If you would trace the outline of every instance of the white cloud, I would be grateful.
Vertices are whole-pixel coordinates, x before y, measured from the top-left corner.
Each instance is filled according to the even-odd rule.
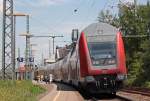
[[[69,1],[70,0],[24,0],[26,1],[17,0],[16,3],[17,4],[27,6],[25,5],[36,7],[46,6],[53,5],[60,5]]]
[[[38,0],[39,4],[44,6],[45,5],[60,4],[63,3],[67,0]]]

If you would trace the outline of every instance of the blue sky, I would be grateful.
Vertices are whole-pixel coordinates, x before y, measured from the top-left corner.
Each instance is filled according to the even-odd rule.
[[[15,12],[19,12],[29,14],[30,16],[30,32],[31,34],[40,35],[50,35],[50,33],[57,35],[64,35],[64,38],[58,38],[54,41],[56,41],[56,45],[62,46],[69,43],[71,41],[71,31],[73,28],[77,28],[81,31],[84,28],[89,24],[97,21],[97,17],[100,11],[104,9],[108,9],[112,12],[110,13],[116,14],[117,12],[117,7],[111,8],[111,6],[117,6],[117,4],[119,0],[14,0],[15,10]],[[42,52],[43,53],[45,58],[48,58],[48,45],[49,39],[45,38],[37,38],[39,39],[32,38],[30,42],[38,45],[34,47],[36,60],[39,61],[41,57]],[[24,38],[18,35],[26,32],[25,18],[21,17],[20,17],[18,18],[17,19],[17,39],[17,43],[16,48],[21,48],[21,55],[24,56],[25,42],[25,38]],[[146,3],[147,0],[138,0],[138,3]],[[2,0],[1,0],[0,1],[0,9],[2,5]],[[122,2],[127,1],[134,1],[132,0],[122,0]],[[64,43],[63,41],[67,41],[68,43]],[[77,12],[74,12],[75,9],[77,9]],[[51,50],[52,52],[52,48],[51,46]],[[52,44],[52,39],[51,42]]]

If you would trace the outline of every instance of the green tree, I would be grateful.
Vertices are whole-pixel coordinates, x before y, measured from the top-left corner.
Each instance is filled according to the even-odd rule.
[[[128,67],[129,73],[129,84],[131,84],[137,86],[142,86],[150,80],[150,77],[148,76],[150,69],[149,71],[150,66],[149,62],[150,58],[150,55],[147,54],[150,54],[150,46],[148,42],[149,42],[149,37],[136,37],[134,38],[125,38],[125,46],[127,58],[127,64],[129,68]],[[147,35],[149,34],[148,29],[149,29],[148,27],[150,20],[150,6],[148,5],[139,5],[136,11],[135,10],[130,8],[126,8],[124,9],[125,11],[123,15],[119,18],[120,22],[121,30],[123,31],[124,35]]]
[[[117,27],[119,27],[119,24],[118,19],[116,15],[112,15],[109,10],[104,11],[103,9],[99,14],[98,17],[98,22],[102,22],[107,23],[113,25]]]

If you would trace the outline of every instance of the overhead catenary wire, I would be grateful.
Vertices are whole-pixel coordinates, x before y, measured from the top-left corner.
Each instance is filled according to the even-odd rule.
[[[87,4],[88,8],[86,8],[86,13],[83,17],[83,19],[83,20],[81,20],[84,22],[86,21],[83,21],[84,20],[87,19],[89,19],[89,15],[91,15],[92,8],[93,8],[96,3],[95,0],[88,0],[86,4]],[[83,25],[78,28],[81,29],[85,26]]]
[[[109,1],[105,3],[103,8],[101,9],[104,10],[105,10],[108,5],[109,4],[111,0],[107,0]]]
[[[69,16],[67,15],[61,20],[54,25],[53,27],[55,27],[59,24],[63,23],[67,18],[68,20],[71,15],[72,16],[74,16],[74,14],[79,14],[81,7],[83,7],[84,0],[80,0],[80,1],[79,5],[75,8],[72,8],[70,14],[69,13],[70,16]]]
[[[116,5],[118,5],[118,3],[116,4],[116,0],[108,0],[108,1],[103,9],[103,11],[108,10],[113,13],[111,13],[112,15],[115,11],[114,12],[114,7],[118,7]]]
[[[65,21],[67,20],[65,19],[68,19],[72,16],[79,15],[79,13],[82,7],[85,7],[83,6],[84,4],[84,0],[81,0],[78,6],[78,7],[73,8],[71,12],[70,11],[69,16],[67,15],[64,17],[62,17],[64,18],[56,22],[53,26],[54,28],[61,24]],[[92,0],[88,0],[88,2],[90,1]]]
[[[77,12],[79,10],[83,7],[84,1],[85,0],[80,0],[80,1],[79,5],[75,8],[74,7],[74,11],[76,8]]]
[[[63,17],[61,17],[62,19],[58,21],[54,24],[50,24],[51,26],[51,27],[46,25],[44,22],[42,22],[36,18],[32,16],[31,18],[34,20],[37,20],[35,21],[41,24],[44,25],[45,28],[50,30],[50,29],[55,32],[59,33],[59,31],[55,30],[56,27],[61,25],[62,24],[67,20],[65,19],[68,19],[72,16],[74,16],[74,14],[79,12],[80,7],[83,7],[84,0],[81,0],[81,4],[80,2],[79,5],[76,9],[72,8],[72,11],[71,11]],[[73,11],[74,11],[74,12],[73,13]],[[52,29],[52,27],[53,27],[53,28]]]
[[[43,22],[32,16],[31,15],[31,19],[39,24],[42,24],[40,25],[44,26],[44,28],[48,29],[46,30],[51,30],[57,33],[59,32],[53,28],[50,27],[50,26]]]
[[[58,21],[54,24],[52,25],[53,27],[53,29],[60,25],[66,21],[66,19],[69,19],[72,15],[73,17],[75,13],[78,13],[81,8],[82,7],[83,7],[84,0],[81,0],[81,1],[78,6],[77,8],[73,8],[70,10],[73,10],[68,13],[70,14],[68,14],[63,17],[61,17],[62,19]],[[89,0],[89,1],[90,1],[91,0]]]
[[[47,29],[47,30],[51,30],[55,32],[59,32],[57,31],[53,28],[48,25],[35,17],[30,15],[30,19],[31,19],[39,24],[39,23],[43,25],[41,26],[45,26],[43,27]],[[30,3],[25,1],[21,1],[21,3],[20,2],[20,0],[15,0],[19,2],[14,2],[19,4],[18,5],[20,4],[20,5],[28,5],[28,7],[26,8],[30,9],[34,9],[35,7]]]

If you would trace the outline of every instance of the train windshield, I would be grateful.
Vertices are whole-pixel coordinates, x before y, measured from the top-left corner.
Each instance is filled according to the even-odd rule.
[[[88,45],[90,53],[91,59],[93,66],[100,66],[115,65],[116,63],[116,46],[114,42],[89,42]]]

